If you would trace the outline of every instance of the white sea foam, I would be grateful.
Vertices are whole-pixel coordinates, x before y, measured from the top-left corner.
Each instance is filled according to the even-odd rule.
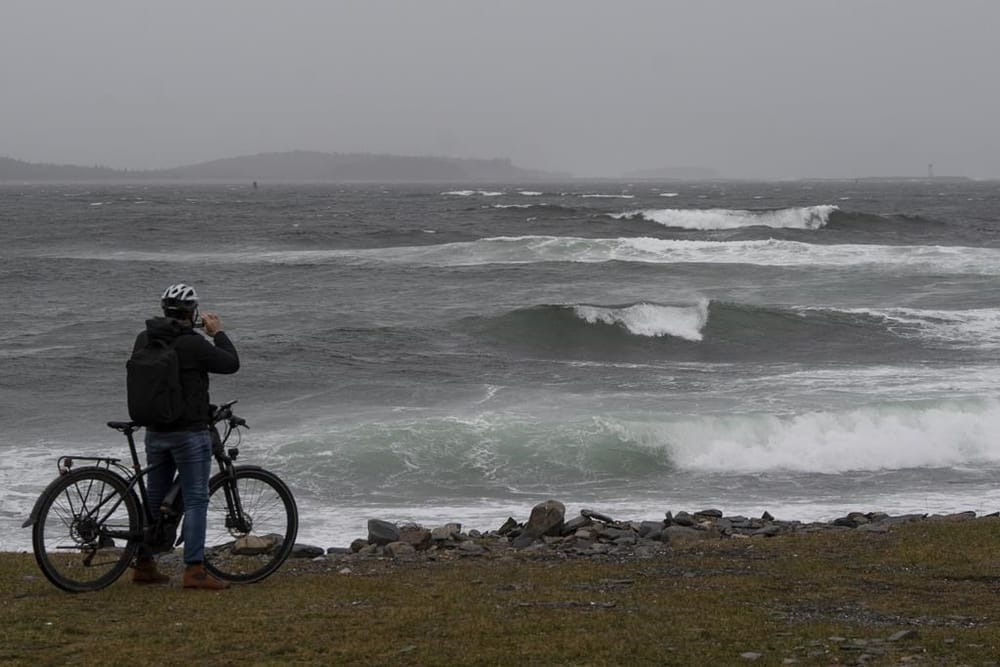
[[[791,415],[737,415],[708,418],[704,416],[675,422],[617,423],[623,438],[640,442],[654,448],[668,447],[672,461],[681,468],[700,471],[746,473],[785,470],[799,472],[831,473],[919,468],[969,467],[1000,464],[1000,441],[994,436],[1000,429],[1000,401],[946,402],[931,405],[919,402],[890,404],[845,411],[821,411]]]
[[[586,193],[581,195],[582,198],[598,198],[621,199],[633,199],[636,195],[626,194],[614,194],[592,193]]]
[[[671,306],[648,303],[642,303],[621,307],[613,307],[586,305],[578,305],[573,308],[578,317],[592,324],[599,322],[606,324],[623,326],[633,334],[652,337],[673,336],[692,341],[702,341],[702,330],[708,319],[709,300],[705,299],[696,304],[687,306]]]
[[[520,190],[522,191],[518,191],[518,194],[525,196],[539,196],[543,195],[543,193],[538,191],[534,191]]]
[[[405,467],[419,480],[442,472],[451,475],[479,470],[467,480],[502,485],[519,478],[526,461],[531,460],[541,480],[559,478],[565,494],[576,479],[599,479],[622,474],[631,465],[675,468],[691,472],[726,475],[753,475],[784,472],[828,475],[861,471],[901,471],[921,469],[975,470],[1000,466],[1000,441],[994,435],[1000,428],[1000,400],[983,398],[876,402],[860,407],[840,409],[831,407],[811,411],[746,413],[723,412],[686,415],[665,411],[630,417],[598,412],[599,416],[575,417],[560,411],[560,416],[487,412],[463,417],[405,417],[396,423],[342,425],[321,439],[324,447],[334,446],[333,459],[346,463],[358,457],[385,456],[393,468]],[[277,449],[274,453],[307,478],[313,475],[299,467],[314,464],[316,446]]]
[[[951,246],[901,246],[857,244],[823,245],[777,240],[726,242],[669,240],[644,237],[597,239],[574,237],[522,236],[518,237],[497,237],[430,247],[381,249],[362,252],[372,260],[411,262],[451,266],[490,264],[513,264],[553,261],[591,263],[617,261],[662,264],[678,263],[743,264],[791,267],[834,267],[879,266],[885,270],[994,275],[1000,274],[1000,250]]]
[[[840,209],[834,205],[815,206],[762,211],[731,209],[646,209],[608,215],[616,219],[640,218],[669,227],[700,230],[729,229],[757,226],[776,228],[809,229],[818,229],[826,225],[831,214]]]
[[[937,310],[904,308],[874,309],[870,308],[845,309],[844,312],[864,314],[884,320],[889,329],[895,331],[898,335],[934,339],[943,342],[984,349],[1000,349],[1000,309]]]
[[[495,237],[436,245],[380,248],[270,251],[251,249],[226,253],[211,252],[81,251],[48,251],[37,253],[40,257],[90,260],[174,263],[202,263],[206,261],[236,264],[404,263],[433,266],[471,266],[493,264],[524,264],[540,262],[564,262],[597,263],[615,261],[660,264],[704,263],[709,264],[740,264],[788,267],[878,267],[884,271],[987,275],[1000,275],[1000,249],[956,246],[904,246],[855,244],[823,245],[773,239],[729,242],[671,240],[646,237],[599,238],[528,235],[513,237]]]
[[[679,196],[679,193],[673,192],[667,192],[663,193],[660,193],[659,196],[669,198],[673,198]]]
[[[499,191],[470,190],[459,190],[455,191],[450,191],[441,193],[442,195],[449,196],[471,196],[475,195],[486,196],[500,196],[506,193]]]

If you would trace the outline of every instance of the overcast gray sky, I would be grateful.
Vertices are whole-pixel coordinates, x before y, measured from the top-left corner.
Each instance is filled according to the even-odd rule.
[[[932,162],[936,173],[1000,178],[1000,3],[996,0],[734,0],[729,2],[592,0],[225,1],[219,0],[4,0],[0,12],[0,155],[31,161],[137,168],[170,167],[223,157],[293,149],[511,158],[518,166],[568,171],[581,176],[615,176],[628,169],[692,165],[712,167],[731,177],[923,175]]]

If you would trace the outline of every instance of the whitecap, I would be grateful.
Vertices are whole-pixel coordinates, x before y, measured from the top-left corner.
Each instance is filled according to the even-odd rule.
[[[630,332],[637,335],[650,337],[671,336],[691,341],[702,341],[702,330],[708,319],[709,300],[705,299],[694,305],[682,306],[673,306],[648,303],[640,303],[622,307],[614,307],[587,305],[576,305],[573,310],[577,316],[590,323],[600,323],[623,326]]]
[[[640,218],[669,227],[699,230],[730,229],[757,226],[776,228],[819,229],[827,224],[832,213],[840,209],[834,205],[822,205],[816,206],[757,211],[734,209],[653,209],[635,210],[609,215],[615,219]]]
[[[993,436],[1000,427],[1000,402],[946,402],[932,406],[905,402],[872,406],[844,411],[818,411],[792,415],[734,415],[728,418],[699,418],[629,430],[634,438],[661,446],[669,444],[673,460],[680,468],[701,471],[746,473],[785,470],[822,473],[886,470],[926,467],[946,467],[1000,463],[1000,442]]]
[[[985,309],[950,310],[903,308],[849,308],[840,312],[861,314],[882,320],[890,331],[904,337],[927,339],[959,346],[980,349],[1000,349],[1000,309],[989,308]],[[799,310],[816,310],[816,308],[802,308]]]
[[[505,193],[501,191],[471,190],[457,190],[455,191],[451,191],[440,193],[444,196],[469,196],[478,195],[491,197],[504,195]]]
[[[269,250],[251,248],[225,253],[214,252],[84,251],[43,251],[32,256],[89,260],[175,263],[280,264],[342,263],[347,264],[396,263],[432,266],[471,266],[493,264],[524,264],[542,262],[600,263],[614,261],[659,264],[739,264],[804,268],[873,266],[884,272],[1000,275],[1000,249],[956,246],[909,246],[862,244],[814,244],[776,239],[748,241],[695,241],[662,239],[646,237],[597,238],[527,235],[511,237],[494,237],[435,245],[353,249]]]

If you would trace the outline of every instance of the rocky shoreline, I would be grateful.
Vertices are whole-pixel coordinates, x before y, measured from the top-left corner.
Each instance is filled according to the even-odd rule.
[[[875,534],[885,533],[902,524],[923,521],[966,521],[978,518],[976,512],[968,511],[945,515],[918,514],[892,515],[881,512],[853,512],[829,522],[780,521],[765,511],[760,517],[728,516],[718,509],[666,512],[662,521],[639,521],[621,520],[587,509],[567,521],[563,502],[548,500],[533,507],[527,522],[518,522],[512,516],[494,531],[464,530],[460,523],[454,522],[430,528],[414,524],[399,524],[377,519],[368,520],[368,536],[354,540],[348,548],[296,544],[291,558],[329,561],[378,559],[399,561],[430,560],[469,557],[489,558],[540,557],[578,558],[603,557],[622,559],[650,558],[669,553],[673,543],[701,540],[743,540],[773,538],[785,535],[836,531]]]
[[[759,517],[733,516],[716,509],[665,512],[659,521],[628,521],[585,509],[567,518],[563,504],[551,499],[487,532],[464,528],[456,523],[427,527],[371,519],[366,533],[346,549],[301,545],[264,586],[249,586],[218,598],[178,593],[179,584],[128,594],[126,582],[110,593],[117,610],[102,641],[125,638],[116,650],[133,659],[129,637],[154,636],[165,627],[173,634],[161,638],[162,650],[188,646],[188,662],[214,655],[229,663],[234,653],[284,663],[372,662],[427,664],[500,664],[521,658],[540,664],[996,664],[999,612],[1000,515],[852,513],[827,522],[782,521],[765,512]],[[61,595],[40,576],[29,553],[4,558],[6,654],[29,664],[60,641],[66,656],[80,655],[93,640],[77,630],[92,622],[94,597]],[[211,632],[192,646],[178,620],[194,613],[210,627],[238,616],[257,630],[248,637],[222,647]],[[181,551],[163,555],[162,563],[172,575],[180,568]],[[330,628],[337,630],[336,654],[331,653]]]

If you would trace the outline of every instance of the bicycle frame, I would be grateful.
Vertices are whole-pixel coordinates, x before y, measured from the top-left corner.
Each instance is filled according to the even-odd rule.
[[[138,535],[128,532],[100,529],[101,536],[142,542],[146,540],[145,529],[156,525],[149,502],[145,479],[149,471],[167,464],[166,462],[143,467],[140,461],[133,434],[143,427],[133,422],[108,422],[108,426],[123,433],[127,440],[132,464],[131,468],[121,463],[121,459],[110,457],[76,456],[68,455],[59,457],[57,464],[60,475],[70,474],[76,461],[92,461],[96,467],[103,467],[109,470],[116,469],[127,485],[127,492],[137,494],[143,515],[143,532]],[[230,403],[220,407],[212,424],[213,430],[216,423],[224,421],[226,425],[225,435],[220,436],[220,444],[214,448],[213,455],[219,467],[219,471],[212,479],[220,475],[235,480],[235,467],[233,463],[239,452],[238,448],[222,449],[237,426],[246,424],[240,420],[234,423]],[[226,527],[248,532],[249,526],[238,494],[233,492],[234,485],[227,484],[223,488],[228,508],[233,515],[227,516]],[[40,497],[22,527],[27,529],[37,521],[42,498]],[[88,512],[88,519],[104,509],[105,500]],[[107,509],[107,516],[111,515],[124,500],[120,499]],[[99,524],[103,526],[103,520],[98,520]],[[179,514],[184,513],[181,507]]]
[[[143,426],[130,421],[107,423],[126,437],[131,461],[112,457],[62,456],[57,459],[59,474],[40,495],[23,527],[31,527],[34,557],[46,578],[57,587],[72,593],[94,591],[109,585],[144,557],[175,550],[185,540],[177,538],[177,527],[185,513],[179,474],[161,500],[149,491],[147,475],[159,469],[154,477],[166,479],[174,468],[169,455],[162,456],[163,461],[143,467],[134,434]],[[209,479],[204,566],[208,574],[225,581],[251,584],[269,576],[292,554],[298,527],[298,511],[290,489],[277,475],[257,465],[236,465],[244,420],[232,413],[233,401],[214,408],[209,423],[212,453],[219,470]],[[238,435],[233,447],[225,448],[234,431]]]

